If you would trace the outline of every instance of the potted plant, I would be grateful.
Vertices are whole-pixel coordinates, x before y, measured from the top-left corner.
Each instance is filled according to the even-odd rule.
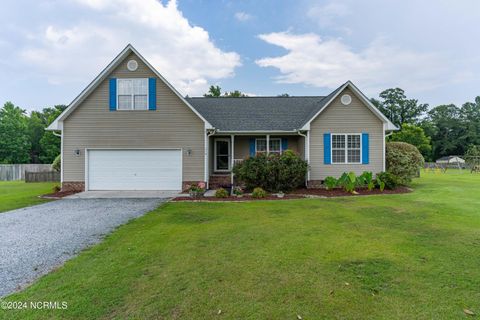
[[[204,182],[199,182],[199,183],[195,185],[191,185],[189,188],[189,193],[190,197],[194,198],[198,198],[203,196],[206,190],[205,188],[206,186]]]
[[[239,198],[243,197],[244,192],[243,191],[241,187],[237,186],[235,187],[234,187],[232,192],[233,194],[234,195]]]

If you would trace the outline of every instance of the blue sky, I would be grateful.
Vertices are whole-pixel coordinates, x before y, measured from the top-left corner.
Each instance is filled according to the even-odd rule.
[[[375,97],[384,89],[397,86],[406,90],[408,96],[433,105],[470,101],[480,94],[480,47],[479,40],[480,2],[475,0],[430,0],[416,1],[410,0],[266,1],[257,0],[217,1],[186,0],[170,1],[142,0],[88,0],[2,1],[2,18],[0,22],[0,47],[2,54],[0,61],[0,102],[11,101],[29,111],[56,104],[68,104],[128,43],[132,43],[180,92],[194,96],[203,94],[211,83],[220,85],[224,91],[238,89],[251,95],[274,95],[285,93],[292,95],[325,95],[347,80],[351,80],[370,97]]]

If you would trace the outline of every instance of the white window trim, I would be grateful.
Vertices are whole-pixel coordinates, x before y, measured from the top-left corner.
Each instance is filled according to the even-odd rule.
[[[278,140],[279,141],[280,149],[279,153],[282,154],[284,150],[282,148],[282,138],[270,138],[269,141],[269,146],[271,146],[271,141],[276,140]],[[266,138],[256,138],[255,141],[255,154],[261,153],[265,153],[268,151],[258,151],[257,145],[257,141],[260,140],[265,140],[266,142]],[[271,153],[278,153],[275,151],[276,152],[271,152],[271,150],[267,150]]]
[[[148,111],[150,106],[149,105],[150,98],[149,97],[149,79],[147,78],[117,78],[116,81],[116,88],[117,86],[116,95],[116,110],[119,111],[128,111],[126,112],[135,111]],[[135,99],[135,95],[134,93],[131,94],[132,100],[131,109],[119,109],[119,89],[118,91],[119,85],[119,80],[129,80],[134,81],[132,80],[137,80],[139,79],[146,80],[147,84],[147,105],[146,109],[135,109],[134,107]],[[133,88],[132,91],[133,92]]]
[[[214,141],[214,172],[230,172],[231,170],[231,156],[232,158],[231,151],[231,147],[230,149],[231,143],[229,138],[215,138]],[[228,169],[217,169],[217,141],[226,141],[228,144]]]
[[[362,144],[362,134],[360,133],[345,133],[347,134],[339,133],[331,133],[330,136],[331,146],[330,151],[331,155],[330,153],[331,164],[335,164],[334,165],[338,164],[342,165],[343,164],[362,164],[363,145]],[[350,135],[355,135],[360,137],[360,161],[358,162],[348,162],[348,136],[352,136]],[[345,162],[334,162],[333,159],[333,136],[343,136],[341,135],[345,136]]]

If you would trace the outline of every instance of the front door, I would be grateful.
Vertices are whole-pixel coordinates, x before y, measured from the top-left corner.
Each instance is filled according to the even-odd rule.
[[[215,138],[215,143],[214,147],[215,151],[214,165],[215,171],[224,172],[230,171],[230,140],[227,138],[217,138],[216,140]]]

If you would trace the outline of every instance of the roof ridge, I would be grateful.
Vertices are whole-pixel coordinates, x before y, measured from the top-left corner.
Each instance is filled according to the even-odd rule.
[[[305,95],[303,96],[287,96],[289,97],[281,96],[256,96],[236,97],[227,97],[223,96],[217,97],[208,97],[200,96],[191,97],[189,96],[185,98],[187,99],[211,99],[226,98],[239,99],[246,98],[244,99],[257,98],[280,98],[278,99],[287,98],[324,98],[328,96],[309,96]]]

